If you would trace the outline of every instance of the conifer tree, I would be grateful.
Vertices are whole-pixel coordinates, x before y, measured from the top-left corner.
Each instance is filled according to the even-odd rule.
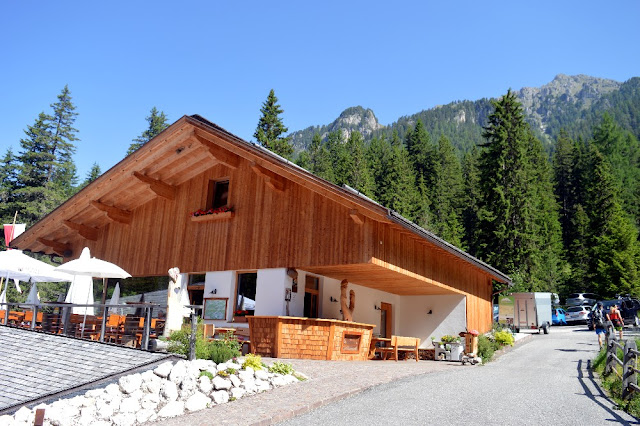
[[[421,120],[418,119],[413,130],[408,132],[406,138],[407,149],[414,166],[415,171],[417,176],[422,176],[426,186],[431,189],[435,184],[435,170],[438,156],[436,147],[432,144],[430,136]]]
[[[388,140],[383,136],[379,138],[375,136],[371,141],[367,150],[367,160],[374,182],[374,198],[381,203],[384,197],[385,189],[389,183],[388,180],[387,169],[391,161],[393,150]]]
[[[320,135],[317,132],[313,137],[312,142],[309,149],[310,153],[310,171],[316,175],[333,183],[335,180],[331,159],[331,155],[328,149],[321,139]]]
[[[346,150],[349,155],[349,168],[346,180],[346,184],[369,197],[373,197],[373,180],[366,158],[366,149],[363,137],[360,132],[355,131],[350,134],[346,144]]]
[[[82,183],[81,188],[82,188],[94,181],[102,174],[100,166],[96,163],[95,162],[90,170],[87,174],[85,181]]]
[[[293,148],[290,142],[290,137],[281,136],[288,132],[288,128],[284,126],[282,120],[279,116],[284,112],[277,103],[278,100],[272,88],[269,94],[261,109],[261,115],[254,136],[259,143],[277,154],[285,158],[290,159],[293,152]]]
[[[350,154],[347,150],[345,141],[341,130],[336,130],[328,134],[326,145],[330,155],[333,171],[333,183],[340,185],[347,182],[348,176],[350,169],[351,159]]]
[[[461,221],[462,175],[460,163],[448,138],[441,135],[438,144],[438,155],[434,173],[433,201],[432,205],[433,219],[433,225],[431,229],[439,236],[450,243],[460,247],[462,243],[463,231]]]
[[[71,156],[75,153],[75,146],[74,142],[79,140],[76,136],[77,130],[73,126],[78,113],[74,112],[76,108],[73,104],[69,88],[66,84],[62,91],[58,97],[58,101],[52,104],[53,114],[50,119],[52,131],[50,146],[51,153],[53,157],[52,163],[48,164],[48,171],[47,181],[57,187],[56,191],[62,192],[57,198],[60,203],[70,195],[77,180],[75,165]]]
[[[472,255],[477,256],[478,248],[479,218],[478,214],[479,210],[479,204],[481,199],[478,164],[480,152],[477,147],[473,147],[471,151],[465,154],[462,164],[462,170],[464,186],[463,197],[462,221],[464,230],[463,246]]]
[[[3,220],[3,224],[8,222],[12,216],[11,210],[14,206],[14,192],[16,188],[16,170],[15,157],[11,148],[8,148],[4,156],[0,162],[0,220]]]
[[[409,220],[414,220],[418,209],[418,196],[415,185],[416,180],[409,154],[406,148],[398,138],[392,148],[392,153],[387,171],[387,186],[383,188],[381,203],[387,207],[397,212]]]
[[[568,248],[572,240],[572,229],[571,222],[577,203],[575,191],[576,191],[576,176],[575,169],[576,165],[575,146],[574,142],[567,136],[566,132],[561,131],[555,146],[553,161],[555,192],[560,207],[559,214],[563,237],[564,246]]]
[[[167,117],[163,111],[158,111],[155,105],[151,110],[149,116],[145,118],[148,123],[148,127],[141,135],[134,139],[128,150],[126,155],[129,155],[148,142],[168,127]]]

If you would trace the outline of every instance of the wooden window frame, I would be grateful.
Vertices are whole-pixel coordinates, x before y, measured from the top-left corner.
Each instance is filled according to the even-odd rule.
[[[363,336],[363,332],[359,331],[344,331],[342,336],[341,347],[340,352],[344,354],[359,354],[361,349]],[[358,346],[357,350],[345,350],[344,345],[346,336],[359,336],[358,341]]]
[[[247,322],[246,316],[240,316],[236,317],[235,313],[238,302],[239,279],[239,275],[244,274],[256,273],[256,294],[257,292],[257,270],[248,270],[246,271],[236,271],[235,277],[235,281],[234,302],[232,308],[232,322]]]
[[[220,178],[212,179],[209,181],[207,193],[206,205],[205,210],[213,208],[213,203],[215,199],[215,192],[216,184],[223,182],[228,182],[227,198],[225,206],[230,206],[231,192],[231,177],[222,177]],[[217,206],[220,207],[225,207],[223,206]]]

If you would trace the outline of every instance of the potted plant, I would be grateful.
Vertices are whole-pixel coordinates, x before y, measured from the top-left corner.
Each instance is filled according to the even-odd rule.
[[[464,344],[460,342],[461,338],[458,336],[449,335],[445,335],[441,337],[441,342],[445,344],[445,348],[450,352],[450,359],[454,361],[458,361],[462,359],[461,358],[463,352]]]

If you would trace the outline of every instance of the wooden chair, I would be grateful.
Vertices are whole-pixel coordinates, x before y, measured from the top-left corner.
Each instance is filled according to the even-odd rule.
[[[209,324],[205,323],[204,325],[203,323],[203,335],[204,339],[212,340],[214,339],[215,331],[215,324]]]

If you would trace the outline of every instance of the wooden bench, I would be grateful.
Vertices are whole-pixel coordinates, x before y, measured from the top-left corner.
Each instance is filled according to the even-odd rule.
[[[416,362],[419,360],[418,348],[420,344],[420,338],[408,337],[392,335],[390,345],[385,347],[377,347],[375,350],[381,353],[382,359],[386,359],[391,355],[395,361],[398,361],[398,352],[402,351],[405,352],[413,352],[415,356]]]

